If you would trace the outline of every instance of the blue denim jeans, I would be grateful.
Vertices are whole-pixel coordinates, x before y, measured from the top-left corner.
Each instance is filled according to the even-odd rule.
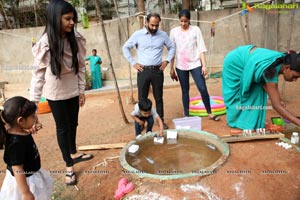
[[[206,84],[205,79],[202,74],[202,68],[201,66],[190,70],[181,70],[176,68],[176,70],[180,84],[182,92],[182,99],[184,110],[184,114],[185,116],[189,116],[189,104],[190,100],[189,93],[190,86],[189,79],[190,72],[192,76],[197,87],[199,92],[200,92],[202,99],[204,105],[208,114],[212,113],[211,112],[210,98],[208,92]]]
[[[152,115],[148,117],[139,117],[139,119],[145,122],[145,120],[148,124],[147,126],[147,130],[146,132],[152,131],[152,128],[154,124],[154,120]],[[140,135],[142,130],[140,125],[135,120],[135,128],[136,136]]]

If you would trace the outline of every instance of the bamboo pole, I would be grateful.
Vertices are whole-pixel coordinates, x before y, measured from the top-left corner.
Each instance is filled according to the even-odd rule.
[[[287,42],[287,50],[290,50],[291,46],[292,35],[293,33],[294,21],[295,15],[295,11],[294,9],[292,13],[291,11],[290,26],[290,31],[288,31],[289,35]],[[282,84],[281,91],[281,96],[283,99],[284,101],[285,99],[285,86],[286,82],[284,79]]]
[[[114,82],[116,90],[119,103],[119,105],[124,123],[128,124],[129,122],[125,114],[124,110],[120,93],[116,77],[114,70],[114,68],[112,64],[112,58],[110,53],[110,49],[109,49],[107,37],[103,20],[102,15],[102,13],[99,4],[97,0],[94,0],[94,1],[96,8],[99,19],[100,24],[101,26],[102,32],[105,42],[105,46],[107,50],[109,60],[110,64],[110,69],[111,69],[114,80]]]
[[[118,17],[119,22],[122,28],[125,35],[126,40],[128,40],[129,36],[129,26],[128,17],[127,20],[127,32],[125,29],[124,24],[123,24],[118,11],[118,5],[116,1],[117,0],[113,0],[114,2],[114,6],[116,13]],[[129,76],[130,92],[130,102],[132,105],[135,101],[133,97],[133,87],[132,82],[131,67],[129,62],[128,66],[129,70]]]
[[[239,15],[239,20],[242,32],[245,45],[247,42],[246,33],[245,32],[243,23],[242,18],[242,17],[243,16]],[[240,8],[240,1],[238,0],[237,1],[238,8]]]
[[[78,150],[82,151],[85,150],[99,150],[114,149],[119,149],[124,147],[127,143],[113,143],[109,144],[105,144],[95,145],[90,145],[80,146],[79,145]]]

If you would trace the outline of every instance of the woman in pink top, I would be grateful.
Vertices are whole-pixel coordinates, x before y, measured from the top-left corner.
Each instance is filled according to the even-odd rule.
[[[56,125],[57,140],[64,160],[66,164],[66,179],[65,181],[67,185],[73,185],[77,182],[73,166],[77,162],[90,159],[93,155],[81,154],[76,151],[76,131],[78,123],[78,118],[79,106],[85,105],[85,97],[84,93],[85,85],[85,56],[86,52],[85,45],[85,38],[74,30],[74,26],[77,22],[77,13],[73,6],[68,2],[61,0],[51,0],[47,9],[47,23],[43,34],[39,41],[33,46],[34,64],[35,71],[33,71],[30,93],[31,100],[38,102],[42,94],[47,99],[53,115]]]
[[[191,15],[189,10],[182,9],[179,14],[180,26],[172,29],[170,33],[170,38],[175,45],[176,51],[176,72],[178,76],[181,87],[182,93],[182,99],[184,110],[184,115],[189,117],[189,74],[191,73],[192,76],[200,93],[205,107],[209,117],[214,120],[218,121],[219,117],[212,114],[210,103],[210,98],[207,89],[205,80],[205,76],[207,72],[205,57],[204,52],[207,52],[206,47],[199,27],[190,25],[190,21]],[[174,57],[171,61],[171,68],[170,72],[171,76],[175,73]]]

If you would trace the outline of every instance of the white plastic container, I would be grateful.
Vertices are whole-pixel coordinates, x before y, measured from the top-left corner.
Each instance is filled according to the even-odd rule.
[[[128,151],[129,155],[134,156],[138,154],[139,152],[139,145],[136,145],[135,144],[131,145],[128,149]]]
[[[154,137],[154,144],[163,144],[164,142],[164,137]]]
[[[193,117],[188,117],[173,119],[173,124],[174,122],[175,129],[191,129],[200,130],[202,129],[201,118],[202,117],[195,116]]]
[[[291,138],[291,143],[296,144],[300,143],[299,142],[299,137],[298,132],[293,132]]]
[[[167,130],[167,139],[170,140],[168,139],[172,139],[176,140],[177,138],[177,131],[169,130]]]

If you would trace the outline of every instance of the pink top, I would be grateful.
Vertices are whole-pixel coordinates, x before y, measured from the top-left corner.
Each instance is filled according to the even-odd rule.
[[[85,46],[86,40],[82,35],[77,32],[74,33],[76,37],[78,45],[78,57],[79,69],[78,74],[75,74],[71,67],[72,65],[72,54],[71,49],[69,43],[66,38],[64,41],[64,53],[62,63],[61,79],[59,79],[54,75],[52,74],[50,64],[50,52],[47,34],[44,34],[37,43],[33,46],[32,50],[34,58],[32,77],[31,83],[30,94],[30,99],[34,101],[39,101],[42,94],[46,98],[52,100],[63,100],[67,99],[72,98],[80,94],[84,94],[85,88],[85,60],[86,50]]]
[[[200,55],[200,53],[205,52],[207,51],[202,35],[200,28],[198,26],[194,26],[190,25],[188,29],[186,31],[182,31],[180,26],[178,27],[173,28],[170,33],[170,38],[175,45],[176,49],[176,54],[175,61],[176,68],[180,69],[181,70],[190,70],[195,68],[201,66]]]

